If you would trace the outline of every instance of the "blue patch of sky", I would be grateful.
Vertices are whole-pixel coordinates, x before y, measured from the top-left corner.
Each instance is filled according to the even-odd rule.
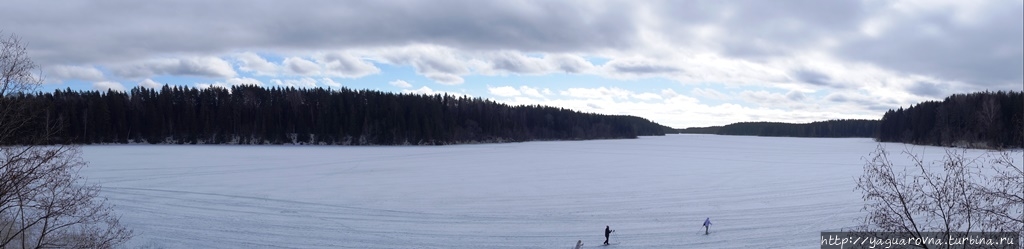
[[[41,85],[37,92],[51,93],[58,89],[63,90],[67,89],[76,90],[92,90],[92,86],[93,82],[90,82],[78,80],[68,80],[63,82],[57,83],[45,83]]]
[[[271,53],[255,52],[258,56],[262,57],[265,60],[269,62],[277,64],[281,64],[285,58],[285,56],[282,56],[277,54]]]
[[[596,66],[600,66],[610,61],[612,59],[603,57],[587,56],[582,57],[587,61]]]

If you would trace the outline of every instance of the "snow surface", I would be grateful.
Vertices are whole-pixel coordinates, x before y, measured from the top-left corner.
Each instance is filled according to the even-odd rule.
[[[81,172],[90,182],[99,183],[125,224],[137,233],[126,247],[161,248],[571,248],[581,239],[587,248],[601,247],[605,225],[617,231],[610,236],[614,248],[818,248],[822,231],[836,231],[856,225],[863,216],[860,193],[854,190],[856,176],[861,175],[865,157],[879,144],[867,139],[778,138],[702,135],[673,135],[626,140],[570,141],[445,146],[358,147],[333,146],[136,145],[84,146],[84,156],[91,164]],[[708,216],[714,224],[706,236],[701,225]],[[928,149],[930,159],[941,159],[942,149]],[[904,149],[903,144],[885,144],[895,154]]]

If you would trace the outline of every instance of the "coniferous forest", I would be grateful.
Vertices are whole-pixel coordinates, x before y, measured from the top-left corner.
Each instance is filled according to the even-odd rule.
[[[877,134],[879,124],[879,120],[857,120],[850,119],[846,120],[837,120],[821,121],[801,124],[772,122],[745,122],[735,123],[723,126],[702,127],[682,129],[678,130],[679,133],[731,135],[764,136],[801,137],[872,137]]]
[[[774,122],[744,122],[725,125],[718,130],[718,134],[725,135],[748,135],[771,136],[802,137],[873,137],[877,132],[879,125],[879,121],[875,120],[837,120],[821,121],[803,124],[778,123]]]
[[[882,119],[877,140],[881,142],[897,142],[928,145],[982,148],[1020,148],[1024,146],[1024,92],[1007,92],[999,91],[952,95],[941,101],[933,101],[923,102],[905,109],[901,108],[886,112]]]
[[[251,86],[235,86],[230,89],[214,87],[203,89],[165,85],[161,90],[137,87],[127,92],[58,90],[52,93],[41,93],[10,96],[2,104],[19,103],[24,116],[32,116],[30,130],[18,131],[27,134],[50,133],[48,141],[27,141],[35,136],[23,136],[26,141],[13,141],[17,143],[75,143],[80,144],[113,143],[228,144],[424,145],[543,140],[565,140],[631,138],[650,135],[664,135],[668,128],[640,117],[601,115],[543,106],[511,106],[483,99],[462,96],[397,94],[370,90],[270,88]]]

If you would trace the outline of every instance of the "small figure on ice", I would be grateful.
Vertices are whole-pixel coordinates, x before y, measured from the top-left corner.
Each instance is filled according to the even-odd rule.
[[[606,240],[604,241],[604,245],[609,245],[609,237],[612,232],[614,232],[614,230],[612,230],[611,231],[610,226],[606,226],[605,233]]]
[[[705,235],[708,235],[709,231],[709,227],[710,227],[712,223],[711,224],[710,219],[709,217],[704,221],[703,226],[704,228],[705,226]]]
[[[576,243],[575,249],[581,249],[583,245],[583,242],[580,240],[578,240],[577,245]]]

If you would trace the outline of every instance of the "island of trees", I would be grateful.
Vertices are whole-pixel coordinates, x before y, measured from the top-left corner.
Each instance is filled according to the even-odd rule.
[[[700,127],[681,129],[677,130],[678,133],[691,134],[743,135],[750,136],[770,136],[793,137],[872,137],[877,133],[879,125],[879,120],[866,120],[844,119],[842,120],[833,120],[799,124],[775,122],[745,122],[735,123],[723,126]]]
[[[19,94],[8,97],[2,101],[23,103],[25,115],[36,115],[35,124],[24,127],[38,131],[21,131],[26,134],[51,133],[43,143],[72,143],[76,144],[119,143],[224,144],[421,145],[548,140],[610,139],[664,134],[669,128],[639,117],[594,114],[543,106],[512,106],[483,99],[462,96],[398,94],[370,90],[271,88],[252,86],[235,86],[229,89],[214,87],[204,89],[176,86],[165,86],[161,89],[137,87],[127,92],[58,90],[52,93]],[[41,141],[8,141],[16,143],[37,143]]]

